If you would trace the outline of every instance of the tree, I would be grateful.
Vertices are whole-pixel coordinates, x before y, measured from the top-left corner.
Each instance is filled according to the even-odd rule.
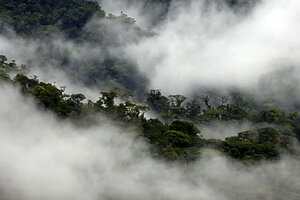
[[[14,80],[20,84],[25,87],[31,88],[31,89],[35,87],[39,84],[38,80],[33,79],[29,79],[26,75],[22,74],[17,74],[14,79]]]
[[[70,98],[71,100],[75,102],[75,103],[79,105],[80,103],[81,105],[81,102],[85,99],[87,98],[82,94],[72,94]]]
[[[199,133],[200,133],[199,129],[191,122],[177,120],[175,121],[174,121],[170,124],[169,129],[172,130],[180,131],[189,135],[193,135],[194,136],[198,134]]]
[[[151,119],[147,120],[142,120],[143,134],[149,140],[151,144],[155,144],[159,146],[162,146],[164,142],[163,137],[164,134],[167,130],[168,132],[168,127],[162,123],[159,119]]]
[[[132,119],[137,118],[135,119],[142,118],[143,120],[145,112],[149,111],[150,109],[149,107],[140,105],[137,105],[131,102],[127,101],[126,100],[125,105],[127,109],[127,113],[128,111],[127,115]]]
[[[186,109],[185,114],[186,112],[186,117],[191,120],[196,120],[201,114],[201,108],[200,104],[197,103],[196,100],[195,100],[188,102],[186,105]]]
[[[7,60],[6,56],[2,55],[0,55],[0,63],[2,64],[6,62]]]
[[[191,143],[189,135],[180,131],[170,130],[164,133],[164,137],[166,138],[167,145],[170,145],[176,147],[187,147],[191,145]]]
[[[177,153],[176,153],[171,145],[170,145],[166,146],[166,147],[162,149],[162,154],[164,158],[170,161],[173,161],[180,160],[180,159]]]
[[[103,96],[100,99],[107,108],[109,108],[113,107],[114,103],[114,99],[117,97],[117,93],[113,91],[109,91],[107,92],[101,92],[99,93]]]
[[[171,104],[171,106],[178,107],[180,107],[183,102],[188,98],[182,95],[176,94],[178,95],[170,95],[168,96]]]
[[[209,103],[210,99],[209,99],[208,95],[201,97],[201,99],[204,103],[206,106],[208,110],[213,110],[213,108]]]
[[[168,111],[169,107],[169,99],[161,94],[160,90],[151,90],[149,94],[146,95],[146,101],[150,107],[151,108],[156,111],[159,112],[164,112]]]

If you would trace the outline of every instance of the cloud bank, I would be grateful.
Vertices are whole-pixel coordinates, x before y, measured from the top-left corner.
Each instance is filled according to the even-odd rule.
[[[198,162],[189,165],[171,164],[155,160],[148,155],[148,147],[138,135],[130,130],[121,130],[107,122],[102,121],[96,126],[81,128],[75,127],[71,122],[58,120],[50,113],[40,111],[32,100],[19,94],[17,89],[1,83],[0,88],[0,199],[11,200],[15,199],[26,200],[54,199],[63,200],[97,200],[131,199],[186,200],[230,200],[235,199],[244,200],[267,200],[280,199],[298,200],[300,196],[300,162],[298,158],[284,156],[279,160],[265,162],[257,165],[247,166],[227,158],[217,152],[204,149]],[[297,38],[300,2],[293,0],[282,2],[278,0],[264,1],[256,6],[252,12],[245,15],[237,14],[224,7],[214,4],[205,4],[201,1],[192,0],[190,4],[180,6],[175,2],[166,20],[157,25],[154,30],[160,35],[112,49],[110,53],[116,56],[122,56],[136,64],[139,68],[151,81],[149,87],[158,88],[171,93],[193,93],[200,87],[215,87],[227,89],[233,87],[252,88],[265,76],[276,70],[283,70],[287,67],[294,66],[293,77],[297,77],[299,60],[299,42]],[[0,36],[0,51],[11,58],[15,58],[20,63],[28,63],[38,67],[41,61],[36,58],[39,50],[48,49],[48,45],[31,40],[24,40],[14,36],[10,37]],[[48,50],[62,54],[68,52],[74,63],[83,58],[88,59],[101,58],[105,55],[100,48],[86,45],[78,46],[71,42],[56,38],[56,40],[51,40],[53,49]],[[59,81],[59,84],[73,87],[77,92],[81,87],[67,81],[69,76],[55,70],[60,64],[51,58],[49,63],[50,67],[48,73],[34,71],[45,81]],[[224,127],[216,127],[212,132],[224,131]],[[147,25],[149,21],[146,14],[143,23]],[[143,14],[137,10],[133,10],[137,16]],[[216,134],[217,138],[222,134]]]
[[[147,85],[147,89],[161,89],[163,93],[172,94],[179,93],[190,96],[204,89],[215,89],[226,91],[235,88],[253,92],[257,96],[277,94],[278,101],[285,102],[287,86],[292,85],[293,89],[293,99],[299,99],[299,82],[297,78],[300,74],[299,65],[300,41],[297,34],[300,29],[298,12],[300,8],[299,1],[291,0],[283,2],[278,0],[262,1],[258,3],[246,13],[234,11],[216,1],[193,0],[183,3],[179,1],[172,1],[167,17],[151,26],[152,21],[157,18],[150,4],[145,1],[136,1],[132,0],[122,1],[117,0],[111,1],[102,0],[100,5],[109,12],[119,15],[121,11],[136,19],[138,24],[142,27],[151,27],[158,35],[151,37],[139,37],[136,32],[120,22],[112,22],[94,17],[86,26],[86,30],[104,40],[104,46],[96,46],[86,43],[77,44],[57,36],[50,37],[47,41],[25,40],[15,36],[0,36],[0,52],[7,55],[11,59],[16,59],[19,64],[26,64],[34,66],[31,72],[39,76],[41,80],[67,86],[67,92],[82,92],[92,99],[97,99],[98,91],[106,89],[105,83],[96,84],[96,88],[92,90],[82,86],[82,81],[90,81],[75,76],[72,71],[80,69],[82,73],[91,69],[86,69],[86,63],[100,62],[107,58],[120,59],[128,62],[134,69],[129,73],[136,74],[136,83]],[[271,75],[277,72],[284,78],[279,82]],[[67,64],[62,62],[65,55],[69,56]],[[48,65],[44,71],[40,66]],[[158,7],[159,3],[151,5]],[[149,84],[145,78],[139,77],[147,77]]]
[[[143,40],[138,44],[134,44],[125,49],[126,56],[136,62],[140,69],[151,81],[150,88],[159,88],[169,93],[181,93],[186,94],[194,92],[199,88],[217,88],[226,89],[234,87],[246,89],[253,89],[264,76],[276,70],[292,66],[297,68],[297,75],[299,75],[299,61],[300,41],[298,35],[300,28],[299,17],[300,2],[296,0],[283,1],[277,0],[266,0],[256,4],[249,13],[236,13],[232,10],[213,1],[208,4],[204,1],[194,0],[187,4],[179,4],[175,0],[165,21],[154,29],[160,36]]]
[[[98,199],[104,200],[153,199],[163,200],[168,199],[177,200],[186,199],[221,200],[242,199],[249,200],[256,199],[261,200],[284,199],[295,200],[300,198],[300,163],[298,159],[285,157],[278,161],[261,163],[261,165],[247,166],[228,159],[218,153],[204,150],[199,161],[189,165],[171,165],[152,159],[148,154],[147,145],[130,130],[121,130],[106,123],[99,123],[100,125],[82,129],[77,127],[66,121],[59,121],[50,113],[39,111],[30,98],[21,96],[16,88],[1,84],[0,89],[1,94],[0,99],[0,138],[0,199],[14,199],[27,200],[50,199],[67,200],[85,199],[89,200]]]
[[[52,38],[50,37],[46,40],[42,41],[37,39],[25,39],[15,35],[13,31],[9,30],[12,34],[10,36],[4,35],[0,35],[0,53],[6,56],[10,60],[15,60],[18,65],[26,65],[29,71],[27,75],[32,76],[37,75],[39,80],[51,83],[57,85],[58,87],[62,86],[66,86],[66,93],[83,93],[90,99],[94,100],[98,98],[99,94],[98,92],[106,88],[105,84],[101,87],[94,86],[86,87],[82,81],[80,81],[75,77],[70,74],[72,67],[77,64],[77,68],[83,67],[78,63],[94,59],[103,60],[105,54],[99,47],[95,47],[89,44],[76,45],[74,42],[66,40],[62,36],[57,36]],[[70,60],[70,62],[64,66],[62,62],[67,56]]]

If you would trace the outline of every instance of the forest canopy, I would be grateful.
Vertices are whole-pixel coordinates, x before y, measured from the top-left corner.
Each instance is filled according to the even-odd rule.
[[[146,103],[141,105],[128,100],[128,96],[122,96],[122,91],[118,90],[102,91],[98,100],[94,102],[90,100],[86,101],[86,97],[82,94],[66,94],[63,88],[59,89],[55,85],[39,81],[37,77],[30,78],[23,74],[22,70],[24,67],[17,66],[14,62],[8,62],[6,57],[2,54],[0,66],[0,77],[2,81],[19,86],[23,94],[36,99],[36,103],[43,109],[50,110],[63,120],[72,120],[76,126],[85,126],[97,123],[99,113],[111,119],[119,126],[123,127],[134,126],[141,137],[142,137],[151,144],[151,152],[153,157],[170,161],[181,161],[190,162],[194,161],[198,158],[203,148],[211,148],[221,152],[228,156],[245,162],[252,161],[258,161],[264,159],[278,159],[283,149],[291,155],[296,155],[298,151],[293,141],[300,139],[300,122],[296,112],[287,114],[275,108],[269,109],[262,109],[261,107],[251,106],[251,109],[247,109],[249,104],[240,104],[240,96],[237,101],[227,102],[222,100],[219,106],[210,104],[210,99],[207,95],[184,104],[184,102],[187,98],[182,95],[171,95],[168,97],[163,96],[159,90],[151,90],[142,101]],[[232,133],[232,135],[237,134],[237,136],[228,137],[224,140],[218,140],[206,139],[201,136],[201,130],[197,127],[217,121],[236,122],[250,121],[254,124],[267,124],[261,128],[255,128],[244,132],[236,133]],[[145,113],[152,109],[159,113],[158,118],[146,118]],[[8,74],[12,72],[18,73],[12,80]],[[119,98],[118,103],[115,102]]]
[[[38,32],[45,33],[54,33],[59,31],[63,31],[71,38],[79,36],[82,29],[91,17],[96,14],[99,16],[104,17],[105,13],[101,8],[97,2],[82,0],[0,0],[0,17],[4,22],[3,26],[7,24],[13,27],[18,34],[30,35],[34,35]],[[3,28],[1,28],[2,32]]]

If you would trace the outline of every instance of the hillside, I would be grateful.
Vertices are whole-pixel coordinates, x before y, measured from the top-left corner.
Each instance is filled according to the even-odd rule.
[[[298,155],[298,147],[293,145],[294,141],[300,138],[300,121],[297,117],[297,113],[286,114],[276,108],[262,109],[260,107],[250,106],[248,102],[240,96],[236,96],[234,102],[228,103],[222,100],[222,104],[215,108],[210,104],[208,96],[202,98],[203,103],[205,103],[206,108],[195,99],[187,103],[186,106],[181,105],[187,98],[181,95],[171,95],[168,97],[162,96],[160,91],[151,90],[146,96],[143,101],[147,105],[139,105],[128,100],[128,96],[121,96],[122,103],[116,104],[115,101],[118,95],[125,95],[116,90],[104,91],[96,102],[89,100],[85,103],[82,101],[87,98],[82,94],[65,94],[63,89],[59,89],[55,86],[49,83],[41,82],[36,78],[31,79],[23,74],[19,73],[11,80],[6,72],[13,71],[21,71],[21,68],[12,63],[8,63],[5,56],[1,56],[2,60],[1,65],[1,79],[11,84],[17,84],[24,95],[28,95],[36,99],[36,103],[42,108],[49,109],[64,120],[69,119],[73,120],[76,125],[81,126],[89,126],[97,123],[97,116],[103,115],[114,121],[117,125],[122,127],[135,126],[139,135],[145,138],[152,146],[152,154],[171,161],[180,160],[187,162],[193,161],[197,159],[202,148],[212,148],[236,159],[243,160],[250,160],[273,159],[279,158],[281,151],[287,153]],[[223,140],[207,140],[202,137],[200,131],[192,122],[196,123],[199,126],[218,121],[233,122],[237,124],[247,121],[251,122],[253,127],[258,126],[258,124],[265,124],[265,126],[258,129],[249,130],[239,133],[231,133],[238,136],[227,137]],[[170,123],[165,123],[157,118],[145,118],[145,113],[152,109],[157,112],[162,120],[166,120]]]
[[[77,200],[127,200],[131,199],[160,200],[229,200],[300,200],[300,102],[300,58],[300,41],[297,36],[300,4],[298,0],[283,2],[279,0],[224,0],[220,1],[194,0],[183,1],[174,0],[0,0],[0,196],[0,200],[36,200],[40,199]]]

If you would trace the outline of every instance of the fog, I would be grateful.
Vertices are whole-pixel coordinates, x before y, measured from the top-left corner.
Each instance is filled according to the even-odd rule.
[[[247,121],[241,122],[225,122],[215,121],[217,122],[212,122],[208,124],[203,124],[198,127],[201,131],[201,134],[204,138],[209,139],[220,139],[224,140],[225,138],[233,136],[237,136],[238,133],[250,130],[255,128],[259,128],[260,126],[256,124],[257,125],[252,124],[252,123]]]
[[[226,91],[235,88],[247,91],[257,96],[272,95],[280,102],[299,101],[299,59],[300,41],[297,34],[300,29],[300,2],[296,0],[264,0],[256,5],[248,12],[235,12],[216,1],[206,4],[201,0],[192,0],[183,4],[178,1],[173,2],[166,17],[161,17],[162,9],[157,4],[153,5],[141,0],[112,1],[102,0],[101,4],[106,12],[118,15],[123,12],[134,18],[138,26],[146,30],[151,28],[157,35],[150,37],[139,37],[133,29],[128,29],[121,24],[111,22],[94,17],[84,29],[100,37],[103,32],[102,28],[108,29],[110,34],[106,36],[104,46],[97,46],[87,43],[78,44],[60,35],[54,35],[43,41],[36,39],[23,39],[8,28],[6,35],[0,35],[0,54],[5,54],[10,59],[16,59],[17,64],[27,64],[30,70],[29,76],[38,75],[39,80],[54,83],[59,86],[67,86],[67,93],[84,93],[89,99],[96,100],[100,91],[108,88],[104,82],[89,88],[72,75],[72,70],[86,67],[82,63],[96,60],[101,61],[108,57],[126,60],[148,79],[147,88],[159,88],[165,93],[191,95],[196,94],[203,88],[216,89]],[[57,119],[53,113],[38,108],[32,98],[21,95],[18,89],[0,82],[0,199],[7,200],[19,199],[24,200],[56,199],[61,200],[97,200],[127,200],[132,199],[185,200],[255,200],[300,200],[300,159],[283,154],[279,160],[267,161],[249,165],[231,159],[217,151],[202,148],[200,159],[194,163],[168,163],[152,158],[146,141],[131,129],[122,129],[100,115],[98,125],[81,128],[66,120]],[[252,123],[211,124],[200,128],[204,137],[222,139],[253,128]],[[68,54],[70,61],[66,66],[69,70],[62,69],[61,58]],[[287,99],[288,94],[293,100]]]
[[[300,29],[299,18],[300,1],[296,0],[283,1],[277,0],[266,0],[259,3],[247,13],[237,13],[227,7],[212,2],[208,4],[200,0],[193,0],[188,4],[177,5],[177,0],[172,6],[166,20],[154,29],[160,36],[146,39],[137,44],[129,45],[125,50],[125,55],[137,63],[140,70],[146,74],[150,81],[150,88],[159,88],[168,93],[175,93],[188,94],[196,92],[200,87],[225,89],[236,87],[248,90],[255,90],[261,79],[276,70],[283,70],[292,66],[296,68],[295,72],[299,77],[299,49],[300,41],[297,34]]]
[[[189,96],[200,93],[204,89],[218,90],[224,92],[236,88],[254,94],[258,97],[276,94],[276,99],[281,103],[286,101],[286,96],[291,95],[296,103],[299,98],[299,51],[300,41],[297,35],[299,28],[299,15],[300,3],[296,0],[283,1],[277,0],[262,0],[246,12],[237,12],[216,1],[192,0],[185,3],[178,1],[172,1],[169,11],[165,17],[160,17],[163,11],[158,9],[161,4],[152,4],[142,0],[138,1],[133,0],[121,1],[117,0],[111,1],[98,1],[106,12],[118,15],[122,12],[135,19],[138,26],[145,30],[150,29],[158,34],[151,37],[140,37],[134,26],[130,28],[120,22],[114,22],[93,17],[84,29],[104,40],[100,47],[87,43],[76,44],[60,35],[54,35],[50,37],[46,41],[22,39],[9,30],[7,36],[0,35],[0,53],[7,55],[9,59],[15,59],[18,64],[27,64],[31,69],[30,75],[38,75],[42,81],[55,82],[59,85],[67,86],[68,93],[82,92],[92,99],[96,99],[99,91],[107,89],[107,81],[98,79],[87,87],[85,83],[91,81],[89,76],[85,77],[84,73],[89,69],[85,68],[87,63],[101,62],[107,58],[122,60],[128,63],[132,68],[129,74],[135,74],[133,79],[137,85],[143,85],[140,90],[161,89],[164,94],[181,94]],[[277,77],[273,75],[278,72],[283,77],[279,82]],[[62,63],[64,56],[68,56],[68,64]],[[73,71],[81,71],[79,78]],[[289,90],[288,94],[284,91]]]
[[[219,200],[244,199],[254,199],[258,200],[269,199],[286,199],[293,200],[299,199],[300,193],[300,163],[298,159],[286,156],[277,161],[264,162],[260,164],[248,166],[225,157],[220,153],[209,150],[203,150],[200,159],[193,164],[172,164],[161,161],[155,160],[149,155],[148,147],[138,135],[130,130],[121,130],[114,126],[110,122],[101,120],[97,126],[81,129],[66,121],[58,121],[53,114],[39,110],[31,98],[21,96],[17,89],[2,83],[0,89],[1,94],[6,94],[0,96],[0,124],[1,128],[0,135],[0,188],[1,192],[0,199],[8,200],[13,199],[27,200],[44,199],[99,199],[103,200],[122,199],[172,199],[176,200],[187,199]]]
[[[112,20],[100,18],[95,16],[89,21],[83,29],[94,36],[102,42],[95,43],[86,41],[80,42],[68,38],[62,33],[56,33],[45,38],[36,38],[32,37],[26,38],[16,34],[11,28],[7,27],[0,35],[0,54],[6,55],[9,60],[15,60],[18,65],[26,65],[27,72],[30,77],[37,75],[40,80],[53,83],[58,86],[66,86],[66,93],[83,93],[90,99],[94,100],[98,98],[100,91],[111,89],[114,87],[125,87],[126,82],[121,85],[115,81],[116,77],[110,77],[110,80],[106,80],[103,74],[108,73],[103,68],[105,60],[109,60],[113,59],[116,63],[114,64],[122,66],[125,63],[126,69],[119,67],[123,74],[130,73],[132,78],[129,78],[132,86],[131,90],[144,89],[143,85],[147,85],[147,80],[131,63],[128,59],[121,57],[123,47],[129,43],[135,42],[139,37],[134,25],[128,26],[117,20]],[[111,65],[107,71],[116,71],[116,66],[113,70]],[[140,82],[140,85],[131,83],[136,83]],[[126,64],[124,59],[129,61]]]
[[[39,80],[51,83],[57,86],[57,87],[66,86],[66,93],[84,93],[89,99],[93,100],[97,99],[101,90],[107,88],[104,84],[100,87],[94,86],[86,87],[82,81],[77,80],[68,73],[68,66],[62,67],[62,58],[65,56],[71,56],[72,64],[86,59],[90,59],[96,56],[99,60],[103,59],[104,52],[103,54],[99,48],[92,47],[87,44],[79,46],[72,42],[64,39],[62,36],[51,37],[47,40],[43,41],[36,39],[25,39],[15,34],[12,30],[9,29],[6,31],[11,33],[9,36],[5,35],[0,35],[0,53],[6,56],[9,61],[15,60],[18,65],[26,65],[27,72],[29,77],[38,76]]]

